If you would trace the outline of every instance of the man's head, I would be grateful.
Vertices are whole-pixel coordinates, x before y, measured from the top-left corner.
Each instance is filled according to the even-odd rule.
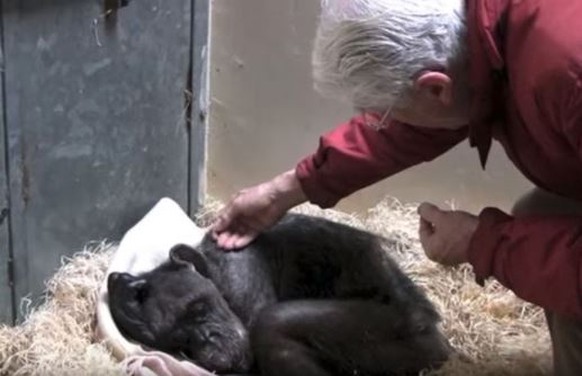
[[[248,333],[238,318],[231,310],[212,281],[208,277],[204,255],[189,247],[181,245],[170,250],[170,261],[147,273],[137,276],[133,276],[126,273],[111,273],[108,278],[108,292],[110,309],[117,326],[124,334],[146,346],[172,354],[184,356],[210,371],[223,372],[247,372],[252,360]]]
[[[321,15],[313,52],[313,71],[316,88],[322,92],[345,98],[361,111],[383,114],[389,111],[392,118],[412,125],[435,128],[458,128],[468,123],[468,104],[467,65],[465,39],[465,12],[463,0],[323,0]]]

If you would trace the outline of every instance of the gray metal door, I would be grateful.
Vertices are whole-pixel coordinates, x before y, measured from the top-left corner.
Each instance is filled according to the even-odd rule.
[[[10,224],[9,217],[9,212],[8,169],[7,171],[8,162],[6,156],[6,131],[4,119],[5,119],[4,108],[0,105],[0,168],[2,171],[0,174],[0,322],[6,322],[12,319],[13,303],[9,266],[10,264],[10,233],[9,228]],[[0,89],[0,103],[4,103],[3,91]],[[3,87],[2,82],[4,76],[0,76],[0,87]],[[0,55],[0,59],[3,59],[3,55]]]
[[[0,228],[0,261],[4,264],[12,254],[13,306],[30,293],[35,297],[42,289],[44,280],[58,268],[62,256],[80,250],[87,241],[107,238],[115,241],[160,198],[167,195],[193,211],[200,198],[204,149],[204,131],[203,102],[200,97],[191,107],[192,87],[201,81],[204,61],[199,61],[205,48],[208,2],[187,0],[135,0],[113,14],[105,17],[103,1],[83,0],[4,0],[2,9],[3,35],[4,139],[0,138],[6,149],[0,159],[6,168],[0,179],[0,208],[9,208],[9,215]],[[4,270],[0,274],[0,301],[11,301],[6,274]],[[193,25],[194,9],[200,10],[203,27]],[[13,314],[1,303],[0,317],[8,321]],[[194,133],[190,119],[196,120]],[[196,93],[205,93],[198,87]]]

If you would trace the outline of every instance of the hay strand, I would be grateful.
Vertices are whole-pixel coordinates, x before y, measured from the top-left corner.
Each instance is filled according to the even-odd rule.
[[[103,278],[110,258],[114,249],[112,245],[103,243],[89,245],[84,250],[70,259],[63,259],[63,265],[53,277],[46,283],[46,301],[36,309],[24,309],[24,323],[16,327],[0,326],[0,375],[30,376],[69,375],[123,375],[121,367],[117,365],[105,347],[97,343],[93,343],[94,317],[96,293]]]
[[[443,267],[427,260],[418,242],[416,204],[403,204],[392,198],[387,198],[362,217],[330,210],[324,210],[305,204],[292,211],[328,218],[380,234],[396,241],[394,246],[387,250],[403,268],[426,292],[443,316],[442,329],[459,353],[441,369],[427,374],[437,376],[549,375],[551,366],[550,342],[542,310],[522,301],[496,282],[489,282],[483,289],[476,284],[470,266],[451,268]],[[47,284],[47,301],[36,309],[23,308],[26,313],[24,323],[16,327],[0,326],[0,375],[122,375],[122,370],[104,346],[94,341],[96,295],[115,247],[105,242],[89,246],[83,251],[64,261],[63,265]],[[205,228],[222,205],[213,199],[194,217],[197,224]]]

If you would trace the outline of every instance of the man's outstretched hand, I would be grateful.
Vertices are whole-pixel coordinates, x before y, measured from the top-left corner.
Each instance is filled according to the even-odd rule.
[[[262,232],[277,223],[289,209],[305,201],[306,198],[296,177],[295,171],[291,170],[284,173],[267,182],[240,191],[234,195],[226,206],[221,210],[211,228],[212,236],[220,247],[226,250],[241,248],[247,245]]]
[[[478,217],[463,211],[445,211],[430,203],[424,203],[419,206],[418,211],[420,218],[419,234],[421,243],[428,258],[441,264],[451,266],[463,263],[468,262],[468,253],[470,241],[477,228],[479,221]]]

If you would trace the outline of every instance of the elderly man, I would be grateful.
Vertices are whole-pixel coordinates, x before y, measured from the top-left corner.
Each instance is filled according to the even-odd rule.
[[[481,164],[485,166],[492,139],[499,141],[518,169],[539,188],[519,201],[511,216],[493,208],[486,208],[477,217],[461,211],[444,211],[429,203],[420,205],[420,238],[428,257],[443,264],[453,265],[470,262],[479,282],[493,276],[519,296],[546,309],[553,345],[556,375],[582,375],[582,218],[576,214],[582,213],[582,29],[582,1],[564,0],[328,0],[322,2],[322,13],[314,46],[313,67],[316,87],[323,92],[342,95],[362,113],[322,136],[318,151],[298,163],[296,167],[260,185],[240,191],[226,206],[213,227],[213,233],[219,244],[227,249],[240,248],[279,219],[290,208],[307,200],[322,207],[331,207],[341,199],[357,190],[419,163],[432,160],[466,138],[477,149]]]

